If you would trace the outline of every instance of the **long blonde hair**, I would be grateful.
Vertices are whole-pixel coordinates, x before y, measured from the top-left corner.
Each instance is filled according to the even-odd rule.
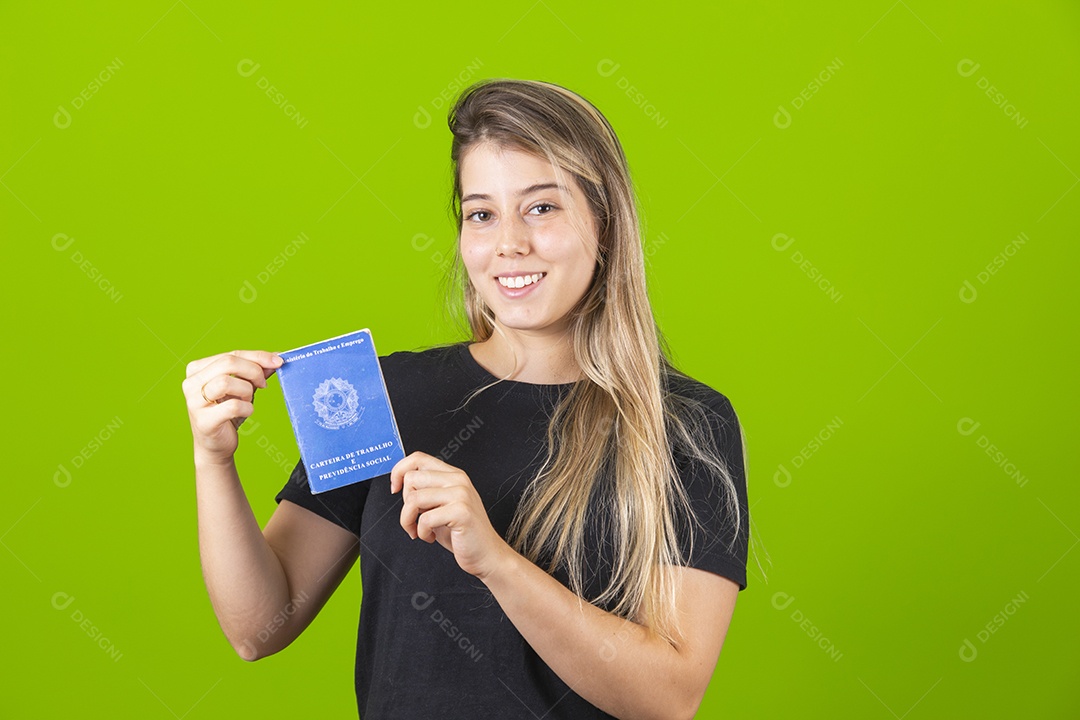
[[[573,591],[584,598],[585,532],[588,519],[603,523],[604,531],[612,533],[614,553],[611,579],[600,595],[585,599],[598,605],[611,605],[613,614],[638,622],[673,643],[681,636],[676,615],[674,566],[685,565],[679,534],[694,530],[695,517],[677,472],[675,454],[701,462],[722,484],[727,515],[734,523],[733,544],[744,521],[733,479],[711,436],[709,408],[694,399],[670,392],[668,382],[678,372],[672,367],[653,316],[646,289],[643,245],[635,194],[623,149],[607,119],[587,100],[561,86],[541,81],[485,79],[465,89],[449,112],[448,123],[453,135],[451,154],[453,177],[451,208],[461,237],[461,163],[467,151],[482,141],[527,152],[550,162],[558,176],[568,171],[586,194],[598,236],[597,267],[591,286],[570,313],[570,344],[583,375],[558,402],[548,428],[547,459],[527,486],[507,534],[510,546],[551,572],[565,567]],[[451,273],[474,342],[482,342],[501,330],[464,271],[459,245]]]

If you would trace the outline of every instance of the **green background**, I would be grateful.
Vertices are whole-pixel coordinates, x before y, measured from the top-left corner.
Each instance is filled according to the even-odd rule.
[[[356,568],[314,623],[286,652],[249,665],[234,655],[213,616],[199,567],[190,431],[180,386],[186,361],[235,348],[282,350],[370,326],[381,354],[457,339],[442,311],[440,258],[452,248],[446,106],[462,84],[490,75],[548,80],[573,88],[602,108],[623,140],[642,201],[654,309],[683,369],[729,396],[745,427],[756,556],[700,717],[1080,717],[1075,599],[1080,519],[1074,464],[1077,226],[1080,217],[1078,108],[1080,9],[1066,2],[932,4],[928,2],[658,6],[603,9],[579,2],[262,6],[167,0],[148,4],[6,3],[0,11],[0,217],[2,221],[7,500],[0,509],[5,665],[0,717],[355,717],[352,673],[360,584]],[[278,387],[272,380],[237,454],[241,477],[260,523],[267,521],[297,453]],[[274,85],[302,117],[292,120],[259,85]],[[109,639],[112,656],[79,626],[85,617]]]

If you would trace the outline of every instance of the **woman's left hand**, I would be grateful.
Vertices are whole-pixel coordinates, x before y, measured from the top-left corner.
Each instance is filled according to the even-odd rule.
[[[429,543],[436,541],[453,553],[460,567],[467,572],[482,579],[489,573],[509,546],[492,527],[482,500],[465,472],[423,452],[415,451],[396,463],[390,474],[391,493],[402,492],[403,506],[400,516],[400,524],[412,539],[419,538]]]

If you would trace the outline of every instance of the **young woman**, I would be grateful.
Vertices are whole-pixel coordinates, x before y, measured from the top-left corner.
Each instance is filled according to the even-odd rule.
[[[626,159],[611,125],[588,101],[557,84],[487,79],[465,90],[451,111],[454,212],[459,233],[455,271],[471,336],[470,341],[380,357],[407,456],[388,475],[312,496],[302,462],[276,497],[279,506],[260,531],[233,464],[240,423],[253,412],[253,396],[281,364],[271,352],[236,351],[190,362],[183,385],[194,435],[200,550],[206,584],[221,627],[241,658],[255,660],[283,649],[306,628],[359,557],[363,585],[355,678],[358,708],[363,717],[634,718],[692,718],[712,677],[740,590],[745,588],[749,524],[742,430],[727,397],[674,369],[666,358],[647,298],[640,226]]]

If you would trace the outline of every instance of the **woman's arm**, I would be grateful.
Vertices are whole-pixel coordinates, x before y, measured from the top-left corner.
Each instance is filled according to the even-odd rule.
[[[281,364],[271,353],[256,351],[234,351],[190,362],[183,385],[193,434],[199,549],[204,580],[218,621],[230,644],[243,659],[251,661],[269,655],[287,646],[311,621],[355,561],[358,547],[354,534],[305,509],[285,501],[278,506],[263,532],[260,528],[241,484],[234,460],[240,423],[252,414],[254,393]]]
[[[585,602],[554,578],[512,549],[492,527],[479,496],[465,472],[431,456],[417,451],[400,461],[391,472],[391,492],[403,492],[401,524],[411,538],[439,543],[454,554],[459,566],[485,583],[522,636],[558,676],[578,694],[607,713],[623,718],[693,718],[711,678],[734,610],[739,585],[728,579],[702,570],[681,567],[678,571],[677,609],[685,637],[674,646],[642,627]]]
[[[196,463],[196,477],[200,557],[205,584],[222,631],[238,655],[246,661],[255,661],[284,649],[310,624],[355,563],[359,552],[358,540],[351,532],[294,503],[282,500],[262,531],[245,495],[234,464]]]
[[[701,702],[716,665],[733,613],[739,586],[731,580],[703,570],[679,568],[677,599],[679,618],[686,630],[684,639],[675,646],[647,630],[644,626],[621,618],[583,601],[566,586],[506,545],[502,558],[481,578],[529,645],[575,692],[604,711],[621,718],[693,718]]]

